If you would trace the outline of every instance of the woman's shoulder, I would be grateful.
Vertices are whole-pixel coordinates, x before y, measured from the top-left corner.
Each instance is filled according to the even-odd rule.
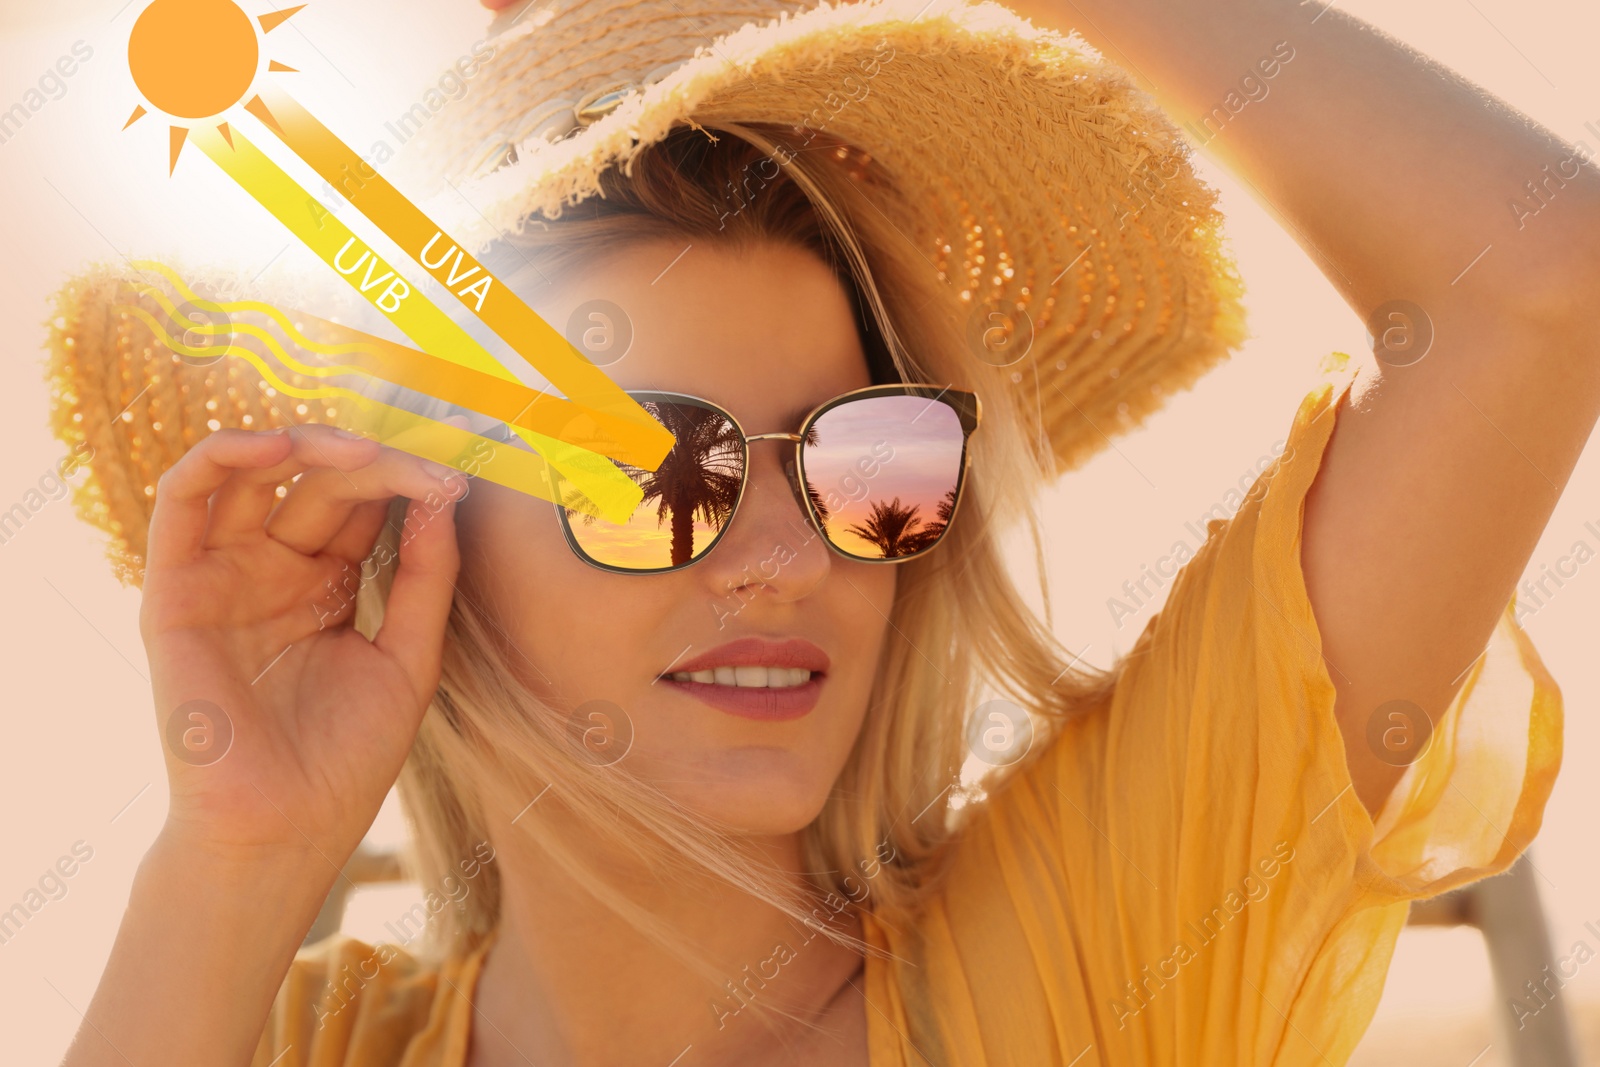
[[[469,1033],[472,988],[490,939],[475,947],[439,956],[411,951],[408,947],[335,934],[297,952],[276,998],[256,1054],[254,1067],[277,1062],[291,1047],[301,1049],[302,1061],[349,1067],[371,1067],[403,1061],[418,1067],[456,1067],[463,1062]]]

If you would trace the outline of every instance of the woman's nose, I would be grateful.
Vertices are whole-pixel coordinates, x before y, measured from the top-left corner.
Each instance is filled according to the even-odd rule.
[[[717,597],[737,596],[741,604],[754,604],[758,599],[782,604],[800,600],[813,591],[828,574],[831,563],[829,550],[804,509],[797,477],[785,470],[785,459],[792,466],[792,445],[756,443],[752,445],[749,476],[740,505],[722,538],[701,565]]]

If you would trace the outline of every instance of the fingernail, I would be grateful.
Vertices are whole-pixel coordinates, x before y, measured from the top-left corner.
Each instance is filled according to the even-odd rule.
[[[332,433],[343,438],[360,440],[365,439],[364,435],[338,427],[332,427]]]
[[[445,465],[434,461],[430,461],[424,460],[422,466],[427,472],[442,480],[452,477],[456,472],[454,468]]]

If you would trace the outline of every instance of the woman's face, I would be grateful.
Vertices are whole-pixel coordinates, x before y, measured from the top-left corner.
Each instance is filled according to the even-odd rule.
[[[895,587],[895,567],[849,561],[829,551],[792,494],[782,465],[795,446],[784,440],[752,443],[747,486],[736,516],[710,553],[678,572],[635,575],[606,572],[581,560],[566,544],[552,503],[477,479],[459,511],[464,590],[483,600],[524,659],[517,667],[534,692],[557,708],[573,710],[590,732],[589,758],[616,760],[702,815],[747,833],[786,834],[804,827],[819,812],[858,734],[876,670]],[[579,273],[522,293],[546,320],[560,328],[588,301],[608,300],[630,320],[634,339],[624,357],[604,369],[622,388],[679,392],[711,400],[732,413],[747,433],[794,432],[807,411],[838,394],[872,384],[847,294],[828,268],[809,252],[771,243],[736,251],[708,241],[648,240],[618,250]],[[676,681],[671,674],[711,670],[713,682]],[[811,680],[792,688],[804,669]]]

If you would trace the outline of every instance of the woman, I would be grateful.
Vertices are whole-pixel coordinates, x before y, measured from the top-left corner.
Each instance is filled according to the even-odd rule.
[[[1372,1014],[1407,902],[1505,869],[1534,836],[1560,759],[1560,696],[1507,610],[1512,588],[1597,415],[1600,373],[1581,308],[1595,281],[1596,182],[1579,167],[1553,203],[1567,221],[1510,232],[1503,201],[1570,152],[1553,137],[1341,12],[1239,0],[1176,8],[1145,0],[1059,6],[1042,0],[1028,10],[1040,24],[1082,22],[1212,134],[1362,313],[1403,299],[1424,308],[1437,336],[1423,359],[1379,331],[1379,362],[1354,390],[1319,386],[1296,413],[1285,454],[1209,537],[1129,656],[1104,677],[1078,665],[1024,609],[999,563],[994,536],[1057,463],[1069,467],[1189,382],[1239,338],[1234,283],[1215,235],[1212,201],[1120,75],[989,7],[848,7],[731,33],[778,10],[580,5],[503,13],[483,100],[434,151],[473,172],[514,285],[547,321],[631,328],[632,346],[606,370],[676,434],[675,450],[656,472],[634,470],[642,510],[622,528],[570,497],[565,509],[322,425],[275,433],[222,429],[186,449],[153,491],[141,620],[160,715],[204,700],[232,724],[232,748],[205,767],[171,759],[171,816],[140,871],[115,949],[68,1063],[345,1064],[1331,1064],[1345,1061]],[[435,908],[427,948],[328,940],[296,957],[299,942],[397,776],[418,843],[416,875]],[[979,793],[958,786],[968,753],[1007,767]],[[652,90],[617,93],[602,74],[620,52]],[[824,113],[821,134],[782,111],[784,93]],[[645,77],[652,63],[709,44],[687,67]],[[579,129],[528,151],[553,113]],[[332,592],[361,568],[360,608]],[[930,242],[952,204],[967,226]]]

